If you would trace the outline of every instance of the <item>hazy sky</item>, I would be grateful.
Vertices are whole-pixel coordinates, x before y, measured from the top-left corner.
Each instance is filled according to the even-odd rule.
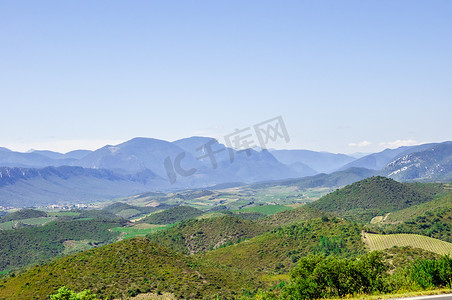
[[[32,148],[67,151],[78,148],[97,148],[107,143],[114,144],[138,136],[171,140],[194,135],[212,136],[221,139],[225,135],[277,116],[282,116],[291,139],[289,144],[282,140],[273,146],[280,148],[298,148],[338,152],[370,152],[406,144],[452,140],[452,1],[419,0],[391,1],[242,1],[34,1],[0,0],[0,97],[1,117],[0,146],[22,151]]]

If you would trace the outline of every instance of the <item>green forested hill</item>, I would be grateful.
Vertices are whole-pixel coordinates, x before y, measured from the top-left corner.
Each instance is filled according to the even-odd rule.
[[[318,218],[330,215],[330,214],[319,210],[319,209],[312,207],[308,205],[304,205],[291,210],[288,210],[278,213],[256,220],[256,223],[262,224],[264,226],[271,225],[269,226],[276,227],[290,225],[294,223],[297,223],[301,221]]]
[[[168,229],[148,236],[151,240],[177,251],[188,254],[192,254],[206,251],[237,242],[244,239],[251,238],[268,230],[270,230],[271,226],[259,224],[251,221],[241,219],[231,215],[226,215],[207,219],[193,220],[189,220]]]
[[[46,217],[47,215],[48,214],[42,211],[31,209],[23,209],[6,215],[0,218],[0,222],[6,222],[27,219],[31,218]]]
[[[43,226],[5,231],[0,231],[0,271],[20,268],[32,264],[44,262],[56,256],[73,251],[80,251],[115,241],[119,237],[121,230],[108,231],[113,228],[122,228],[127,222],[120,219],[108,208],[107,210],[87,210],[57,213],[53,213],[57,221],[48,223]],[[206,251],[235,243],[244,239],[251,238],[275,227],[305,219],[313,218],[323,215],[317,210],[305,206],[292,210],[286,211],[261,219],[253,221],[244,220],[242,214],[228,214],[214,218],[199,220],[189,220],[150,238],[167,246],[171,249],[190,254]],[[157,222],[165,223],[197,216],[203,212],[185,205],[155,214]],[[118,208],[120,212],[131,207],[123,205],[116,205],[111,208]]]
[[[171,208],[173,206],[163,204],[156,206],[140,206],[132,205],[122,202],[116,202],[102,209],[102,211],[110,213],[115,215],[121,217],[128,219],[142,216],[142,215],[151,213],[159,210]]]
[[[0,286],[0,299],[48,299],[48,295],[55,293],[61,285],[78,292],[88,289],[104,299],[121,299],[143,293],[161,294],[167,292],[172,293],[175,298],[208,299],[258,299],[264,295],[269,299],[299,299],[316,295],[320,297],[331,297],[355,292],[394,292],[401,289],[414,290],[430,286],[428,282],[418,280],[422,275],[431,276],[415,266],[422,264],[417,258],[438,259],[434,254],[410,248],[392,248],[381,253],[371,253],[361,256],[366,252],[361,236],[362,226],[347,220],[324,215],[319,218],[276,228],[246,240],[210,251],[188,256],[171,250],[146,238],[133,238],[59,259],[4,279]],[[215,230],[212,226],[232,226],[223,230],[227,232],[241,230],[245,224],[252,226],[263,224],[242,220],[229,215],[210,219],[190,220],[175,226],[180,228],[162,242],[171,245],[171,241],[183,247],[176,238],[179,231],[182,237],[191,237],[192,233],[198,230],[191,240],[195,241],[201,230]],[[425,264],[435,264],[431,272],[443,272],[436,267],[450,262],[445,258],[440,261],[426,261]],[[314,258],[319,264],[314,273],[305,265]],[[310,289],[305,285],[306,276],[318,283]],[[354,286],[355,279],[363,280],[362,285]],[[306,275],[298,278],[294,274],[299,271]],[[287,284],[278,284],[283,280],[290,280]],[[334,278],[344,278],[345,281],[334,281]],[[217,237],[209,232],[206,237]],[[236,227],[230,222],[238,222]]]
[[[364,252],[364,244],[361,239],[361,226],[357,225],[345,220],[334,218],[323,217],[319,219],[310,220],[284,227],[280,227],[271,231],[231,246],[210,251],[202,255],[206,259],[252,272],[263,274],[288,271],[296,262],[302,256],[313,253],[323,254],[325,255],[334,254],[342,256],[348,256]]]
[[[313,253],[328,255],[333,254],[346,257],[363,252],[363,244],[360,237],[361,228],[345,220],[324,218],[282,227],[236,244],[211,251],[204,254],[188,256],[172,251],[145,238],[130,239],[63,258],[44,265],[35,267],[25,273],[14,276],[3,282],[0,288],[0,298],[15,299],[46,299],[47,295],[55,293],[58,288],[64,285],[73,290],[78,291],[89,289],[101,296],[114,299],[146,292],[173,292],[177,298],[202,298],[216,296],[225,297],[240,296],[250,291],[268,287],[267,278],[279,274],[286,274],[302,256]],[[246,223],[250,222],[227,216],[216,219],[226,219]],[[211,224],[192,220],[187,223]],[[224,220],[220,223],[231,224]]]
[[[103,210],[110,212],[114,214],[117,214],[124,210],[133,209],[138,209],[138,207],[126,203],[120,202],[116,202],[103,208]]]
[[[313,219],[329,215],[311,207],[304,205],[295,209],[287,210],[262,218],[251,220],[243,219],[243,214],[235,213],[226,213],[222,216],[213,217],[204,219],[199,219],[188,220],[168,229],[149,235],[149,239],[162,244],[174,250],[182,253],[191,254],[208,251],[254,237],[277,227],[290,225],[305,220]]]
[[[291,271],[298,270],[313,257],[320,263],[318,271],[327,266],[329,272],[340,274],[344,269],[334,269],[334,263],[343,264],[355,268],[364,259],[371,259],[374,254],[360,256],[368,250],[362,239],[363,230],[380,233],[414,233],[449,240],[452,227],[452,210],[450,186],[439,184],[400,183],[384,177],[373,177],[340,189],[311,204],[259,206],[252,203],[241,210],[212,212],[206,213],[191,206],[178,206],[151,214],[141,220],[127,222],[116,217],[141,213],[141,207],[122,203],[116,203],[102,210],[64,212],[59,216],[49,213],[56,221],[37,227],[0,232],[0,270],[13,270],[13,276],[5,276],[0,284],[0,299],[45,299],[64,285],[77,292],[88,289],[105,299],[119,299],[149,292],[156,294],[170,292],[177,298],[209,298],[260,297],[259,288],[266,290],[273,286],[270,293],[284,297],[293,292],[299,278],[288,276]],[[395,291],[401,289],[421,289],[422,285],[413,287],[411,263],[417,257],[438,259],[430,253],[410,248],[394,249],[383,252],[386,263],[393,264],[391,273],[384,273],[384,284],[370,291]],[[127,229],[161,227],[165,228],[144,238],[132,238],[63,258],[20,272],[16,269],[46,261],[62,254],[67,244],[85,243],[92,247],[115,241],[120,233],[109,229],[123,227]],[[381,216],[378,223],[365,225],[356,221],[368,221],[375,215]],[[291,279],[286,288],[279,282]],[[306,287],[301,285],[295,288],[302,292]],[[322,286],[323,291],[331,291],[330,287]],[[324,297],[336,295],[325,293]]]
[[[411,206],[405,209],[397,211],[391,212],[385,219],[383,223],[384,224],[400,223],[417,217],[431,211],[441,209],[445,209],[452,208],[452,193],[448,193],[450,194],[443,195],[434,199],[434,200],[417,205]]]
[[[61,221],[48,223],[47,225],[30,228],[26,228],[4,231],[0,231],[0,271],[17,268],[40,262],[47,261],[52,258],[61,254],[65,248],[63,243],[67,240],[89,240],[99,244],[112,242],[118,237],[119,233],[115,232],[110,232],[108,229],[122,225],[119,221],[93,220],[74,220],[72,221]]]
[[[448,242],[452,242],[452,194],[450,193],[445,195],[438,197],[431,201],[412,206],[407,208],[389,213],[370,226],[371,230],[377,232],[385,234],[398,233],[409,233],[427,236],[439,239]]]
[[[249,276],[240,272],[223,268],[211,263],[205,263],[171,251],[144,238],[134,238],[60,259],[52,263],[33,268],[25,273],[11,278],[2,284],[0,288],[0,298],[13,299],[48,299],[48,295],[56,292],[59,287],[64,286],[76,291],[89,289],[100,296],[110,299],[116,299],[145,292],[159,293],[165,291],[174,293],[177,298],[199,298],[216,295],[230,297],[243,289],[248,289],[252,287],[251,283],[253,279]]]
[[[187,206],[178,206],[148,216],[141,221],[143,222],[153,224],[157,224],[162,225],[175,223],[184,221],[190,219],[195,218],[203,214],[203,211],[200,210],[193,207]]]
[[[406,220],[402,223],[390,224],[382,227],[382,232],[387,234],[392,233],[409,233],[418,234],[435,238],[452,243],[452,207],[447,208],[440,208],[431,210],[410,219]]]
[[[358,220],[368,222],[373,216],[380,215],[389,212],[399,210],[415,205],[433,200],[435,196],[444,192],[441,185],[429,184],[420,185],[416,184],[400,183],[394,180],[387,178],[378,176],[362,180],[335,191],[310,204],[313,207],[328,212],[332,212],[344,216],[348,216]]]

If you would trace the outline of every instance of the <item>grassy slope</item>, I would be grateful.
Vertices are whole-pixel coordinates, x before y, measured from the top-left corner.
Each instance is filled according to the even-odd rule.
[[[299,257],[313,252],[315,248],[319,246],[322,237],[342,239],[344,242],[342,249],[342,255],[349,255],[353,253],[362,253],[364,248],[364,244],[361,240],[361,227],[344,220],[334,219],[326,221],[319,219],[314,219],[285,227],[281,227],[253,238],[234,245],[208,252],[201,255],[206,259],[252,272],[271,275],[275,273],[283,273],[291,268]]]
[[[51,213],[54,217],[42,218],[46,220],[53,220],[57,215],[61,220],[57,223],[50,223],[41,228],[24,228],[19,231],[0,232],[0,254],[1,259],[0,270],[20,268],[32,264],[44,262],[53,257],[73,251],[84,250],[93,246],[90,242],[95,244],[111,242],[122,234],[122,238],[131,238],[137,236],[144,236],[171,227],[166,225],[155,225],[143,223],[136,223],[132,226],[123,227],[117,220],[112,219],[116,217],[111,210],[90,210],[88,211]],[[314,213],[310,216],[312,209],[305,211],[307,207],[303,207],[270,216],[255,223],[243,220],[237,220],[231,216],[222,218],[222,220],[193,222],[194,227],[190,229],[184,224],[186,239],[181,245],[180,241],[176,242],[162,239],[161,242],[173,249],[177,249],[185,253],[192,253],[208,250],[236,242],[240,240],[253,237],[275,226],[283,225],[288,219],[294,221],[320,216]],[[130,208],[126,205],[116,205],[111,208],[117,208],[119,212]],[[90,222],[85,223],[81,220],[72,220],[81,217],[87,218]],[[95,221],[98,217],[111,219],[111,221]],[[175,230],[169,232],[169,236],[174,237]],[[235,217],[243,218],[243,214]],[[63,241],[70,241],[65,245]],[[231,218],[237,221],[230,222]],[[198,210],[190,209],[195,211],[198,215]],[[20,222],[26,223],[27,219]],[[184,210],[188,207],[180,207]],[[107,232],[109,228],[113,232]],[[4,223],[11,226],[14,224]]]
[[[392,270],[402,267],[408,267],[413,261],[421,259],[437,259],[441,257],[441,255],[423,249],[410,247],[406,246],[398,247],[396,246],[391,248],[380,250],[384,253],[386,260],[389,264]]]
[[[292,208],[287,206],[281,205],[264,205],[260,206],[254,206],[248,207],[234,212],[242,212],[240,213],[247,212],[255,212],[260,213],[264,215],[271,215],[288,210],[291,210]]]
[[[112,244],[60,259],[52,263],[34,268],[23,274],[10,278],[3,283],[4,287],[0,288],[0,297],[11,299],[26,299],[30,298],[45,299],[46,295],[53,293],[61,286],[65,285],[74,290],[90,289],[102,296],[121,297],[139,292],[173,292],[178,297],[194,297],[218,294],[225,296],[231,296],[244,290],[255,290],[268,281],[278,280],[294,265],[298,257],[310,253],[319,247],[321,237],[335,237],[344,241],[339,255],[350,255],[363,252],[363,244],[360,237],[361,228],[347,221],[338,219],[316,219],[285,227],[281,227],[248,240],[199,255],[187,256],[173,252],[165,247],[143,238],[128,239],[121,242]],[[253,223],[228,216],[187,222],[206,225],[205,230],[213,227],[206,226],[223,219],[230,220],[222,223],[232,225],[230,221],[238,222],[237,224]],[[256,224],[255,231],[263,225]]]
[[[452,195],[451,193],[438,197],[431,201],[417,205],[401,210],[389,213],[387,216],[379,218],[382,219],[371,226],[369,226],[371,231],[384,234],[407,233],[417,234],[427,236],[448,242],[452,242]]]
[[[435,238],[448,242],[452,242],[452,207],[447,208],[442,208],[434,209],[423,214],[398,224],[381,226],[382,233],[409,233],[418,234]]]
[[[407,220],[412,219],[429,211],[445,208],[452,208],[452,193],[444,195],[433,200],[428,202],[406,208],[406,209],[401,210],[390,213],[385,221],[388,223],[407,221]]]
[[[264,226],[269,225],[273,227],[283,226],[288,225],[302,221],[306,220],[313,219],[328,215],[328,214],[307,205],[302,206],[291,210],[288,210],[272,215],[266,217],[255,221]]]
[[[211,250],[238,242],[242,240],[251,238],[277,227],[289,225],[305,220],[326,216],[327,214],[305,205],[294,209],[285,210],[269,216],[255,220],[249,221],[243,219],[243,213],[239,214],[220,214],[220,213],[204,215],[195,220],[188,220],[169,229],[150,235],[149,238],[168,247],[173,250],[188,254],[192,254]]]
[[[190,220],[177,225],[167,230],[150,235],[149,238],[154,241],[166,246],[172,249],[183,253],[190,254],[212,250],[224,245],[237,242],[237,241],[253,237],[270,229],[270,227],[241,219],[231,215],[223,216],[205,219],[198,219]]]
[[[178,297],[188,297],[195,298],[201,295],[214,295],[231,296],[234,291],[239,291],[243,288],[250,288],[250,277],[238,272],[230,271],[214,264],[199,262],[191,258],[173,252],[144,238],[135,238],[112,244],[67,257],[46,265],[35,267],[23,274],[8,279],[0,290],[0,298],[15,299],[47,299],[47,295],[55,292],[59,287],[64,285],[76,291],[90,289],[97,294],[112,299],[135,294],[139,292],[172,292]]]

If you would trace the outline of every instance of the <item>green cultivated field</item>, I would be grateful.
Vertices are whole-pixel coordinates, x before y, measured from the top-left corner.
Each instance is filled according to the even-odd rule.
[[[55,211],[57,212],[52,212],[46,213],[50,216],[61,217],[68,216],[66,217],[71,217],[80,215],[81,214],[77,212],[63,211]]]
[[[135,237],[143,237],[149,234],[174,226],[175,224],[166,225],[146,224],[139,224],[129,227],[119,227],[111,229],[111,231],[115,232],[119,232],[124,234],[123,239],[127,239]]]
[[[82,240],[78,241],[74,240],[68,240],[63,242],[63,244],[65,248],[63,251],[63,255],[72,254],[70,253],[85,251],[90,249],[94,247],[89,243],[93,241],[87,240]]]
[[[13,229],[13,227],[15,223],[14,221],[8,221],[10,222],[0,223],[0,230],[8,230]]]
[[[23,223],[23,224],[36,226],[39,225],[43,225],[47,223],[55,220],[57,218],[51,217],[36,217],[38,218],[21,219],[23,220],[13,221],[9,221],[4,223],[0,223],[0,230],[6,230],[13,229],[14,225],[19,222]]]
[[[445,242],[440,240],[428,237],[415,234],[395,234],[385,235],[377,234],[365,233],[365,237],[366,241],[369,245],[371,251],[376,250],[382,250],[391,248],[395,246],[399,247],[403,247],[410,246],[408,247],[418,248],[442,255],[452,255],[452,243]]]

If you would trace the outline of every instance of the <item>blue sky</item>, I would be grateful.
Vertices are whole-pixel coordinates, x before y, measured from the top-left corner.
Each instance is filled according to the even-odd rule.
[[[113,144],[138,136],[172,140],[194,135],[212,136],[221,139],[224,135],[280,115],[284,120],[291,139],[289,143],[281,140],[272,145],[277,148],[308,149],[345,153],[378,151],[386,147],[451,140],[452,81],[452,1],[162,1],[0,1],[0,96],[2,127],[0,134],[0,146],[22,151],[32,148],[65,151],[81,148],[93,149],[108,143]]]

